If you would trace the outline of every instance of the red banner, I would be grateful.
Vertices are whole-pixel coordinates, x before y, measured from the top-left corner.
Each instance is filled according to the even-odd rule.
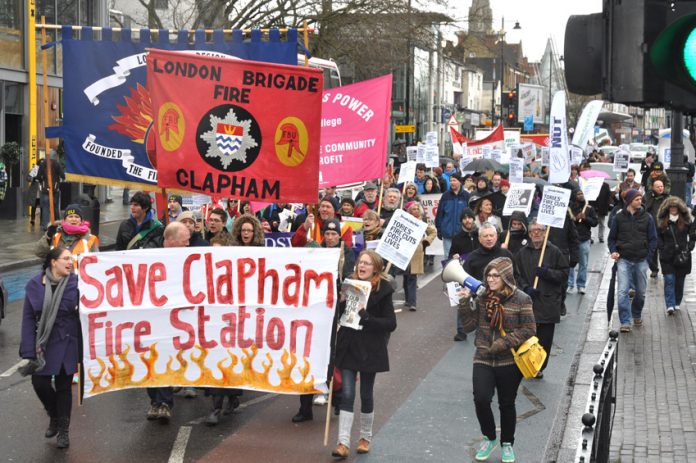
[[[151,49],[148,58],[148,84],[152,97],[158,173],[158,187],[186,190],[218,197],[276,202],[315,202],[318,189],[320,124],[323,76],[320,70],[258,62],[199,56],[194,54]]]
[[[472,147],[477,146],[490,144],[498,142],[504,142],[504,130],[502,125],[498,125],[486,138],[480,140],[474,141],[468,141],[468,147]]]
[[[520,142],[524,143],[527,142],[532,142],[540,146],[545,147],[549,146],[549,134],[521,134],[520,137]]]

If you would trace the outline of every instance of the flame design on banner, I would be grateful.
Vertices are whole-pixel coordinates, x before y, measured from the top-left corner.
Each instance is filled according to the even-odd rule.
[[[111,117],[116,123],[109,125],[108,129],[114,131],[127,137],[137,143],[143,143],[147,132],[153,121],[153,112],[150,94],[146,88],[138,82],[136,88],[131,88],[130,96],[124,96],[125,105],[116,105],[120,115]]]
[[[86,370],[92,384],[89,395],[136,387],[160,387],[169,386],[198,387],[233,387],[240,388],[252,386],[257,389],[273,392],[280,391],[293,391],[301,394],[322,393],[314,388],[314,376],[309,376],[310,366],[308,359],[304,357],[300,365],[297,355],[285,349],[281,356],[282,367],[277,368],[276,372],[281,381],[277,384],[272,384],[270,378],[274,364],[270,354],[266,354],[266,360],[261,363],[263,370],[259,371],[252,366],[259,350],[254,344],[248,349],[242,349],[245,355],[240,358],[228,351],[229,358],[218,361],[216,365],[217,371],[211,369],[204,364],[208,354],[208,350],[198,345],[194,346],[200,353],[190,352],[187,359],[184,354],[189,350],[181,350],[175,355],[179,365],[178,369],[172,366],[174,358],[170,356],[164,372],[157,372],[155,366],[159,356],[156,343],[151,345],[148,352],[139,354],[140,360],[147,369],[145,376],[139,380],[134,380],[135,365],[127,358],[132,346],[126,346],[120,354],[109,356],[109,366],[100,358],[96,359],[100,366],[99,371]],[[185,376],[190,362],[195,364],[201,372],[197,378],[191,380]],[[296,369],[302,380],[296,381],[292,378],[292,374]],[[242,368],[240,373],[234,370],[240,363]]]

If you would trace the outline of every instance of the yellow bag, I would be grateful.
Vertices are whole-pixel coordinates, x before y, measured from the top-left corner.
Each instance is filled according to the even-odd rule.
[[[537,336],[533,336],[528,339],[515,351],[515,349],[511,349],[515,362],[522,373],[525,379],[534,378],[541,369],[547,356],[546,352],[539,342]]]

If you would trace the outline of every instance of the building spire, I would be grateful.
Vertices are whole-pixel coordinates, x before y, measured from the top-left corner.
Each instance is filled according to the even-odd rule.
[[[469,9],[468,20],[469,18],[469,26],[468,30],[470,34],[479,34],[484,35],[493,33],[492,24],[493,19],[492,16],[492,11],[489,0],[472,0],[472,3]]]

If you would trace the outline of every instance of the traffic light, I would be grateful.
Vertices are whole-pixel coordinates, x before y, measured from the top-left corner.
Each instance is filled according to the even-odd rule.
[[[696,34],[692,34],[696,25],[696,2],[686,1],[669,2],[664,0],[605,0],[602,13],[570,17],[566,28],[564,52],[566,82],[571,92],[587,95],[600,94],[609,101],[644,107],[665,107],[688,113],[696,113],[696,57]]]

